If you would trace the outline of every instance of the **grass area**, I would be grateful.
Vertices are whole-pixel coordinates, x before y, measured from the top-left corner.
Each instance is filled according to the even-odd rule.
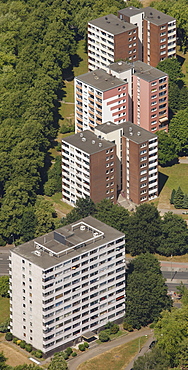
[[[19,349],[12,346],[13,345],[7,342],[5,344],[4,342],[0,342],[0,352],[4,351],[3,352],[4,356],[7,358],[6,365],[15,366],[26,364],[33,364],[33,362],[29,360],[28,355],[24,355]]]
[[[156,258],[161,261],[177,262],[181,262],[185,263],[188,262],[188,252],[187,254],[180,256],[173,256],[172,258],[170,257],[163,256],[156,254],[155,255]]]
[[[111,369],[116,370],[124,370],[125,368],[138,352],[139,348],[139,340],[141,348],[144,345],[148,338],[144,336],[139,339],[139,338],[132,341],[128,343],[114,348],[108,351],[103,354],[99,355],[94,358],[90,360],[85,362],[78,367],[78,370],[107,370]]]
[[[6,321],[9,317],[9,298],[5,298],[0,296],[0,324]]]
[[[57,193],[56,193],[50,197],[44,196],[46,200],[49,200],[52,204],[53,202],[53,207],[54,207],[57,213],[58,217],[62,218],[63,217],[72,210],[73,207],[72,207],[66,203],[62,201],[62,196],[61,192]]]
[[[115,339],[121,336],[127,335],[129,333],[124,330],[120,330],[115,334],[111,334],[109,335],[110,339],[110,340]],[[99,339],[96,341],[99,345],[100,344],[104,343],[103,341],[102,343]]]
[[[174,209],[173,205],[170,205],[169,201],[171,196],[171,193],[173,189],[177,190],[179,186],[181,187],[183,192],[188,194],[188,180],[187,182],[188,174],[188,165],[186,164],[176,164],[170,167],[164,167],[166,168],[159,167],[160,177],[160,186],[162,185],[163,186],[159,196],[160,208],[166,208],[167,205],[169,209]]]
[[[186,85],[188,86],[188,52],[185,54],[182,53],[179,49],[179,48],[178,46],[177,52],[177,56],[182,65],[182,72],[184,73],[185,77],[183,79]]]

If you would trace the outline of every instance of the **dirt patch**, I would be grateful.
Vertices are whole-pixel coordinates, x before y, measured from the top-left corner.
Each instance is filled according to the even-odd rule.
[[[0,345],[0,352],[3,351],[4,355],[7,359],[6,364],[12,366],[16,366],[26,364],[32,364],[33,362],[28,359],[28,357],[23,354],[19,351],[19,348],[13,348],[11,344],[1,342]]]

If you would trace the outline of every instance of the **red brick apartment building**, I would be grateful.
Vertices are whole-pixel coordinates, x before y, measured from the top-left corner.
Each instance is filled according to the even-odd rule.
[[[124,59],[135,60],[139,59],[138,50],[138,28],[136,25],[125,22],[120,20],[119,18],[112,14],[98,18],[89,22],[88,25],[88,67],[89,71],[95,70],[99,68],[106,70],[108,65],[120,59]]]
[[[138,33],[139,45],[142,45],[142,57],[139,59],[155,68],[158,64],[158,63],[166,58],[175,57],[176,55],[176,20],[172,17],[157,10],[153,8],[149,7],[138,9],[134,7],[131,7],[120,10],[117,15],[120,19],[135,25],[138,27]]]
[[[75,207],[76,200],[79,198],[89,197],[96,203],[105,198],[110,199],[116,204],[117,198],[117,167],[116,148],[114,143],[109,141],[99,139],[95,134],[87,130],[86,131],[72,135],[62,140],[62,197],[65,202]]]

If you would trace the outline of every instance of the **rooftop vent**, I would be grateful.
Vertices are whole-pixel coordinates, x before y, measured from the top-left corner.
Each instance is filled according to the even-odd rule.
[[[152,11],[151,13],[150,11],[150,15],[153,15]]]
[[[51,256],[52,258],[53,254],[52,252],[51,252],[49,252],[49,256]]]
[[[129,127],[129,132],[132,132],[133,131],[132,127]]]
[[[105,77],[105,81],[108,81],[107,77],[106,79]]]
[[[133,134],[132,130],[129,134],[130,134],[131,137]]]
[[[100,78],[97,76],[93,77],[97,80]]]
[[[107,121],[107,125],[110,125],[112,123],[108,122]]]
[[[41,251],[37,250],[35,250],[34,253],[35,255],[40,256],[41,256]]]
[[[160,19],[160,16],[158,16],[158,19]]]
[[[118,65],[122,65],[123,64],[121,60],[120,62],[119,60]]]
[[[95,140],[92,140],[92,144],[95,144]]]
[[[86,140],[86,138],[84,137],[82,137],[82,142],[85,142]]]
[[[137,133],[138,136],[141,136],[141,132],[139,130]]]
[[[85,225],[81,225],[80,228],[81,231],[84,231],[85,229]]]
[[[99,147],[102,147],[102,143],[99,143]]]
[[[125,29],[125,26],[124,25],[121,27]]]
[[[80,136],[81,137],[83,137],[83,133],[81,131]]]
[[[108,20],[108,17],[105,17],[105,20]]]
[[[117,26],[119,26],[118,22],[116,25]]]

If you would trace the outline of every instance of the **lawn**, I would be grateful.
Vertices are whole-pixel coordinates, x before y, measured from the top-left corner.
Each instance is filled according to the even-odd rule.
[[[90,360],[85,362],[78,367],[78,370],[107,370],[111,369],[116,370],[124,370],[125,368],[130,362],[138,352],[139,346],[139,340],[140,340],[140,344],[141,348],[144,345],[148,338],[144,336],[140,338],[140,339],[136,339],[128,343],[114,348]]]
[[[55,209],[59,218],[65,217],[67,213],[69,213],[72,209],[74,207],[72,207],[66,203],[61,200],[62,199],[62,195],[60,191],[59,193],[56,193],[50,197],[44,196],[46,200],[49,200],[53,205],[53,206]]]
[[[6,321],[9,317],[9,300],[8,298],[4,298],[0,296],[0,324]]]
[[[4,351],[3,352],[4,355],[7,359],[6,364],[12,366],[16,366],[26,364],[33,364],[33,362],[29,360],[28,355],[26,355],[19,350],[19,347],[15,349],[13,345],[8,343],[9,342],[0,342],[0,352]]]
[[[188,180],[187,182],[188,174],[188,165],[186,164],[176,164],[170,167],[159,167],[159,169],[160,175],[159,173],[160,184],[163,183],[163,187],[160,193],[159,198],[160,208],[166,208],[167,205],[169,209],[174,209],[173,205],[170,205],[169,201],[171,196],[171,193],[173,189],[177,190],[179,186],[182,188],[183,192],[188,194]]]
[[[179,46],[178,48],[177,52],[177,56],[182,65],[182,72],[184,73],[185,77],[183,79],[186,85],[188,86],[188,71],[187,73],[188,69],[188,52],[185,54],[184,54],[179,50]]]
[[[115,339],[121,336],[123,336],[128,334],[129,333],[124,330],[120,330],[115,334],[111,334],[109,335],[110,339],[110,340]],[[96,341],[98,344],[102,344],[103,342],[102,343],[99,339]]]

